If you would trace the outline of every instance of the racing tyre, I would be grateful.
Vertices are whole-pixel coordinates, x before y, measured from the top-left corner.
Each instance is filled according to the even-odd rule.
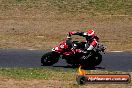
[[[100,53],[96,53],[98,54],[95,56],[95,66],[99,65],[102,61],[102,55]]]

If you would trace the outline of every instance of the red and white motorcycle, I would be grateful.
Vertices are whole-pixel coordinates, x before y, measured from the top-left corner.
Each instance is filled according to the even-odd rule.
[[[105,48],[102,44],[98,44],[90,53],[83,53],[83,52],[85,48],[86,42],[74,41],[73,42],[72,38],[70,38],[66,39],[65,41],[63,41],[57,46],[52,49],[52,51],[46,53],[42,56],[41,60],[41,64],[44,66],[50,66],[58,62],[59,58],[65,59],[67,63],[73,66],[77,66],[81,65],[83,67],[94,67],[100,64],[102,60],[102,57],[101,52],[104,52]]]

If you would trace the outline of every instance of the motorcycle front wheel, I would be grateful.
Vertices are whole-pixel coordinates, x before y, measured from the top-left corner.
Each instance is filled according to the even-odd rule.
[[[49,52],[45,54],[44,54],[41,59],[41,65],[44,66],[50,66],[58,62],[60,55],[57,53],[53,52]]]

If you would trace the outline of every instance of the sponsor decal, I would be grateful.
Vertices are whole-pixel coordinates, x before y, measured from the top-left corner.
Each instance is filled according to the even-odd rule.
[[[129,74],[87,74],[86,71],[81,69],[81,67],[80,65],[78,72],[79,70],[79,73],[76,78],[76,80],[79,85],[89,83],[117,83],[115,84],[120,83],[130,83],[131,79],[131,78]]]

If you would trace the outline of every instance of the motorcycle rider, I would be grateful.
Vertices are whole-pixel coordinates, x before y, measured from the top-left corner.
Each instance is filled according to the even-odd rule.
[[[89,29],[85,32],[69,32],[69,37],[70,39],[71,35],[77,35],[82,36],[86,38],[86,43],[85,50],[82,52],[86,53],[90,53],[90,51],[94,49],[98,43],[99,38],[96,36],[95,35],[95,31],[91,29]]]

